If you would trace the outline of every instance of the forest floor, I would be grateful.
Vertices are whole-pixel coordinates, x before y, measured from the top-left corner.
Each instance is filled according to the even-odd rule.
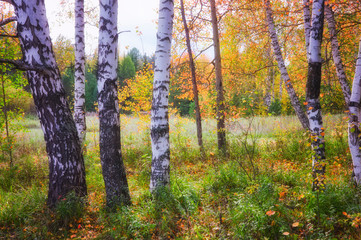
[[[115,212],[108,212],[105,206],[105,193],[99,156],[98,121],[96,116],[88,117],[85,159],[88,192],[85,205],[79,204],[71,194],[63,199],[55,210],[49,210],[46,205],[48,164],[44,142],[38,120],[29,118],[17,123],[24,131],[17,134],[13,149],[14,167],[10,169],[8,157],[4,151],[0,157],[0,239],[361,239],[361,192],[351,181],[352,166],[347,141],[347,120],[340,115],[327,115],[324,122],[325,128],[327,166],[326,189],[322,192],[312,191],[311,165],[311,148],[308,133],[304,132],[295,117],[259,117],[232,120],[227,123],[228,153],[226,157],[217,152],[215,120],[204,120],[203,125],[205,152],[201,153],[197,145],[194,120],[171,116],[171,188],[153,197],[149,192],[151,156],[151,145],[149,133],[149,116],[133,117],[123,116],[121,120],[122,128],[122,152],[125,163],[132,201],[132,206],[118,208]]]

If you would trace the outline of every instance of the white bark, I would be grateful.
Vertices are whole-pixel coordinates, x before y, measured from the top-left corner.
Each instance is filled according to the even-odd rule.
[[[75,65],[74,102],[74,117],[80,142],[83,143],[85,139],[86,133],[85,105],[85,48],[84,39],[85,41],[84,32],[84,0],[76,0],[75,3]]]
[[[311,23],[310,5],[310,1],[308,0],[303,0],[303,8],[304,24],[305,38],[306,48],[307,54],[309,51],[309,43],[310,39]]]
[[[324,3],[324,1],[322,0],[315,0],[314,2],[313,0],[312,13],[312,25],[310,34],[309,49],[308,55],[309,61],[310,62],[315,62],[320,63],[322,62],[321,53],[321,43],[319,34],[322,34],[323,28]],[[321,38],[322,40],[322,35]]]
[[[173,24],[174,8],[174,2],[171,0],[160,0],[157,39],[157,46],[155,54],[155,64],[153,90],[153,95],[151,115],[151,130],[152,152],[152,163],[151,172],[150,191],[153,192],[156,188],[169,185],[170,181],[170,155],[169,132],[168,106],[169,84],[170,75],[169,75],[171,56],[171,45]]]
[[[125,168],[121,156],[119,107],[118,103],[117,82],[117,76],[118,56],[117,47],[118,43],[117,26],[117,18],[118,4],[117,0],[100,0],[99,44],[98,51],[98,99],[100,131],[100,155],[105,186],[107,203],[110,208],[120,204],[126,205],[130,203],[130,198]]]
[[[280,46],[278,40],[273,19],[272,12],[269,0],[265,0],[265,4],[267,23],[269,31],[273,49],[278,66],[281,73],[281,76],[285,84],[285,87],[290,98],[293,107],[304,129],[309,129],[309,123],[306,115],[300,104],[299,100],[293,87],[288,73],[285,65]]]
[[[307,107],[307,113],[310,127],[312,143],[312,148],[314,152],[312,157],[313,173],[313,189],[316,190],[324,189],[325,161],[325,146],[323,122],[322,121],[321,106],[319,100],[321,81],[322,60],[321,55],[321,48],[323,32],[324,12],[324,0],[314,0],[312,10],[312,25],[310,35],[308,59],[308,75],[306,95]]]
[[[87,192],[85,180],[85,172],[84,163],[74,121],[67,101],[61,80],[59,70],[56,63],[49,34],[49,29],[43,0],[13,0],[14,5],[17,18],[17,26],[19,39],[23,54],[23,62],[28,67],[27,74],[30,87],[33,95],[34,101],[44,134],[49,161],[49,185],[48,202],[49,206],[54,206],[58,201],[74,190],[80,196],[85,196]],[[38,69],[42,69],[47,71],[30,70],[31,68]]]
[[[353,164],[354,179],[357,184],[360,184],[361,180],[361,153],[360,146],[361,148],[360,139],[360,124],[359,120],[361,96],[361,39],[359,45],[359,50],[357,59],[356,64],[355,74],[352,87],[352,91],[350,99],[349,107],[350,113],[349,130],[349,134],[348,138],[349,142],[349,146]]]

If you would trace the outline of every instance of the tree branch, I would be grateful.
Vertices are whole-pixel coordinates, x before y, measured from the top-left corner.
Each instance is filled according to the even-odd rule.
[[[117,35],[128,32],[132,32],[129,30],[123,30],[125,31],[121,31],[117,33]]]
[[[0,0],[0,1],[10,3],[8,4],[14,5],[12,0]]]
[[[0,37],[5,37],[14,38],[18,38],[18,35],[12,35],[4,34],[0,34]]]
[[[194,58],[194,60],[199,57],[199,56],[210,48],[214,46],[214,44],[209,45],[207,48],[206,48],[200,51],[199,54],[197,54]]]
[[[21,60],[2,59],[0,59],[0,60],[0,65],[1,63],[6,64],[12,64],[16,69],[24,71],[34,71],[42,73],[49,75],[51,74],[52,70],[51,68],[47,67],[31,66],[25,63]]]
[[[16,17],[14,16],[15,17],[11,17],[1,20],[0,23],[0,27],[5,25],[11,22],[16,21]]]

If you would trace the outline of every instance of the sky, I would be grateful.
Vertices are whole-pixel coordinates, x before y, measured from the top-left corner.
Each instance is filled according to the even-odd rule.
[[[157,30],[156,21],[158,17],[157,10],[158,10],[159,0],[118,0],[118,31],[131,31],[122,33],[119,36],[119,51],[121,56],[133,47],[136,47],[143,54],[151,55],[155,52],[156,42],[156,32]],[[50,30],[50,34],[53,42],[61,35],[69,39],[74,43],[74,18],[68,15],[66,8],[60,5],[61,0],[45,0],[46,7]],[[87,24],[85,29],[86,33],[86,54],[93,54],[97,46],[97,41],[98,31],[97,27]],[[92,6],[97,6],[100,0],[85,0]],[[69,4],[67,9],[72,10]],[[95,23],[98,19],[96,16]],[[74,0],[66,0],[70,2]]]

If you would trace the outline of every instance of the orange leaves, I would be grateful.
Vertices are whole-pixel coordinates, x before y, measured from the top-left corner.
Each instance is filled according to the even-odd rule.
[[[276,212],[272,210],[270,210],[266,212],[266,215],[271,216],[275,214]]]
[[[294,228],[299,226],[299,222],[295,222],[292,224],[292,228],[293,226]]]

